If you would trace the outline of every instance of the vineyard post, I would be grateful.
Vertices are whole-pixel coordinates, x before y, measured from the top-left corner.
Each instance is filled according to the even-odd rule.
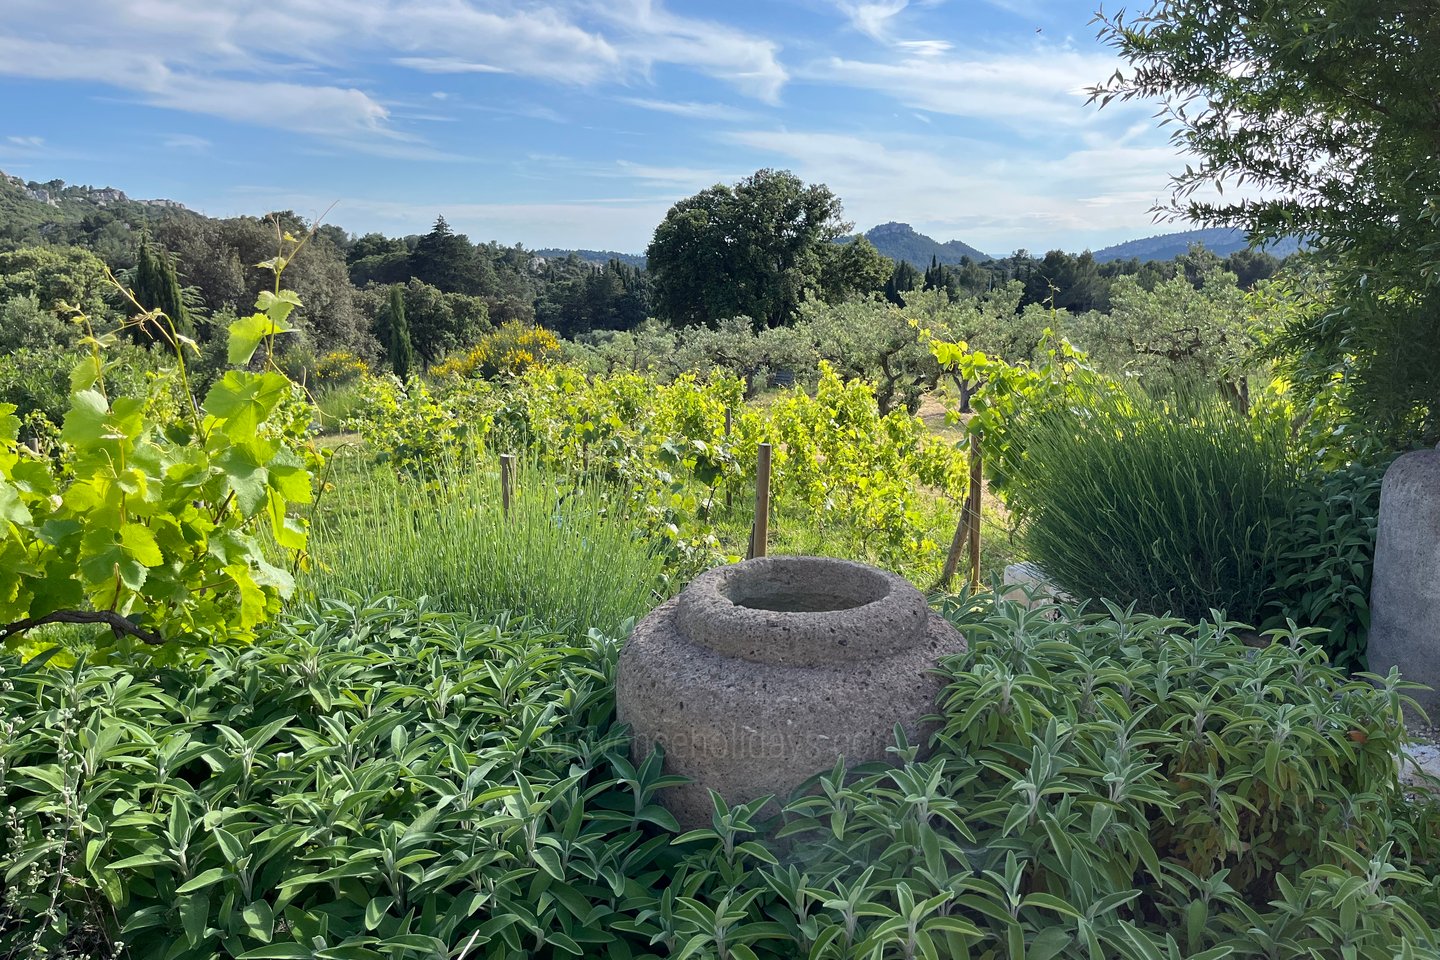
[[[969,479],[967,492],[936,589],[948,589],[955,578],[962,552],[968,543],[970,566],[970,581],[973,587],[979,583],[980,526],[980,494],[983,487],[983,471],[978,437],[973,435],[969,438],[968,453]]]
[[[731,409],[727,407],[725,411],[724,433],[726,440],[727,449],[731,440],[733,420],[733,414]],[[725,502],[727,511],[733,507],[733,492],[727,483],[727,488],[725,496]]]
[[[752,530],[750,557],[763,557],[767,555],[769,510],[770,504],[771,443],[760,443],[758,449],[757,475],[754,524]]]
[[[967,511],[970,571],[970,582],[972,587],[978,587],[980,579],[981,529],[981,515],[983,484],[983,463],[979,437],[974,435],[971,440],[969,455],[969,496],[967,500]]]
[[[508,517],[511,507],[515,455],[511,454],[501,454],[500,459],[500,471],[502,506],[504,514]]]

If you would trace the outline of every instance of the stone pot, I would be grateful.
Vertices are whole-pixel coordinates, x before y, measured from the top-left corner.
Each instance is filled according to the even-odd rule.
[[[634,756],[642,760],[657,743],[665,749],[665,772],[691,778],[691,783],[664,791],[660,799],[686,830],[710,825],[713,807],[707,790],[714,789],[732,805],[773,794],[782,802],[810,776],[832,768],[841,755],[849,765],[890,758],[896,724],[903,726],[911,744],[923,745],[930,733],[921,718],[937,712],[936,699],[945,682],[933,671],[941,657],[965,651],[962,635],[929,608],[919,590],[899,576],[858,563],[814,557],[768,557],[713,569],[696,578],[679,596],[659,606],[638,625],[620,654],[616,688],[618,718],[632,728]]]

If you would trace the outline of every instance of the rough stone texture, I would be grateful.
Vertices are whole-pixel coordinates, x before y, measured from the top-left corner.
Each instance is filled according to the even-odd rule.
[[[632,728],[636,758],[643,758],[657,742],[665,748],[665,771],[690,777],[693,783],[665,791],[661,798],[686,830],[710,825],[712,788],[733,805],[771,794],[784,799],[811,775],[831,768],[842,754],[848,764],[889,759],[896,723],[903,726],[912,744],[923,744],[929,733],[920,720],[935,711],[943,680],[932,672],[942,656],[964,651],[964,640],[948,623],[930,611],[919,591],[901,577],[856,563],[810,557],[773,557],[717,568],[701,575],[677,598],[658,607],[638,625],[621,653],[616,688],[618,717]]]
[[[1406,679],[1425,684],[1433,689],[1414,693],[1415,698],[1432,718],[1440,716],[1440,450],[1411,452],[1399,458],[1388,470],[1383,481],[1371,599],[1371,620],[1368,654],[1371,671],[1384,674],[1394,665]]]
[[[1440,779],[1440,747],[1430,744],[1411,744],[1403,748],[1400,759],[1401,763],[1401,780],[1407,786],[1418,791],[1433,792],[1435,788],[1435,778]]]

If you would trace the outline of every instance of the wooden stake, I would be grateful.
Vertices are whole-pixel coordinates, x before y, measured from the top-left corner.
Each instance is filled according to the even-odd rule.
[[[733,413],[728,407],[725,412],[725,420],[724,431],[727,442],[731,439],[733,420]],[[727,483],[727,488],[725,496],[725,503],[727,510],[733,507],[733,492]]]
[[[768,519],[770,503],[771,443],[760,443],[758,449],[757,475],[754,524],[750,552],[750,557],[763,557],[767,555],[768,537]]]
[[[953,582],[963,548],[966,542],[966,535],[968,531],[969,505],[969,491],[961,506],[961,510],[939,580],[934,589],[939,590],[948,590]]]
[[[970,581],[972,586],[978,584],[980,539],[980,499],[983,488],[983,473],[978,438],[971,436],[968,455],[969,485],[936,589],[949,589],[956,575],[962,552],[968,543],[970,564]]]
[[[515,456],[511,454],[501,454],[500,459],[500,469],[502,504],[504,514],[508,516],[511,506]]]
[[[981,517],[983,486],[983,469],[982,454],[978,437],[972,437],[970,446],[968,514],[969,526],[968,534],[970,567],[970,582],[972,587],[978,587],[980,580],[981,548]]]

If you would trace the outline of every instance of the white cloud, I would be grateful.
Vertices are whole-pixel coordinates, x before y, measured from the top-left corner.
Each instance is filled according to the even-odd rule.
[[[393,60],[396,65],[426,73],[446,74],[483,73],[494,73],[501,74],[509,72],[505,69],[488,64],[473,62],[451,57],[400,57]]]
[[[775,43],[727,25],[673,13],[656,0],[540,0],[519,4],[496,0],[294,0],[286,4],[262,6],[243,0],[67,0],[63,31],[58,29],[52,0],[5,0],[7,10],[0,24],[0,73],[41,79],[97,82],[138,93],[150,104],[343,140],[404,139],[382,96],[333,79],[380,59],[428,75],[477,75],[508,73],[569,85],[631,84],[644,81],[658,64],[674,65],[713,76],[756,98],[773,103],[787,79]]]
[[[873,39],[883,42],[890,42],[891,21],[908,7],[908,0],[868,0],[868,2],[853,2],[853,0],[839,0],[838,5],[841,11],[848,17],[853,28]]]
[[[678,116],[717,121],[744,121],[756,119],[754,113],[728,104],[686,101],[682,102],[632,97],[621,98],[621,102],[644,109]]]
[[[942,40],[908,40],[904,41],[898,41],[895,45],[899,48],[916,57],[939,57],[950,51],[954,46],[951,42]]]
[[[192,134],[179,133],[168,135],[162,142],[162,146],[167,149],[189,150],[199,152],[207,151],[212,145],[208,139]]]
[[[42,149],[45,145],[45,138],[37,136],[13,136],[6,136],[6,142],[10,145],[25,149]]]
[[[779,44],[719,22],[679,16],[667,10],[659,0],[600,0],[589,9],[628,36],[620,44],[628,57],[648,71],[652,64],[661,63],[687,66],[730,83],[742,92],[768,103],[776,103],[790,75],[778,59]]]
[[[858,60],[835,57],[809,65],[802,74],[810,79],[880,92],[913,109],[998,122],[1037,137],[1050,136],[1056,127],[1070,128],[1097,123],[1097,109],[1087,104],[1087,87],[1103,79],[1116,68],[1113,56],[1104,52],[1083,52],[1066,48],[1041,45],[1027,50],[948,56],[928,46],[923,54],[907,52],[891,60]],[[1126,105],[1110,113],[1133,115],[1135,108]]]
[[[173,69],[156,56],[115,50],[98,51],[46,41],[0,36],[0,73],[60,81],[94,81],[134,92],[151,105],[333,138],[367,141],[376,136],[402,139],[386,127],[387,109],[359,89],[254,79],[235,79]]]

